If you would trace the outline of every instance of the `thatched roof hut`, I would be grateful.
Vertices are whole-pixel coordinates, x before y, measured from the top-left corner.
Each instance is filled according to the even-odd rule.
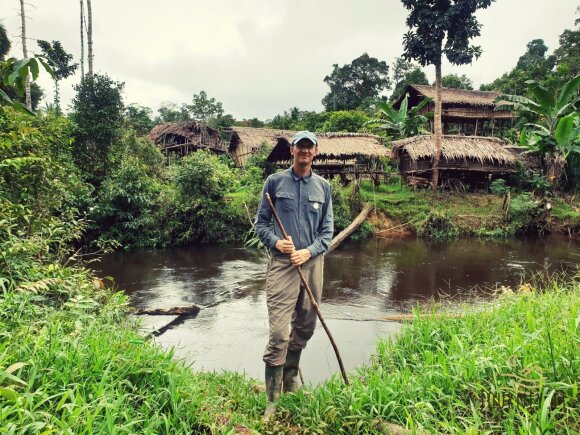
[[[217,130],[197,123],[193,121],[181,121],[183,122],[167,123],[159,125],[153,128],[149,136],[155,143],[161,146],[164,151],[169,152],[177,152],[182,155],[192,152],[198,149],[205,149],[219,153],[225,153],[226,149]]]
[[[291,138],[296,131],[261,128],[243,127],[236,126],[231,128],[232,132],[229,144],[228,151],[231,155],[237,167],[241,167],[245,166],[247,159],[252,155],[263,145],[273,148],[280,137]]]
[[[451,124],[461,125],[459,132],[462,134],[481,135],[489,131],[492,136],[497,121],[509,122],[516,117],[512,111],[496,111],[494,101],[500,94],[496,92],[467,90],[442,87],[442,120],[445,130],[449,131]],[[409,93],[409,107],[413,107],[426,98],[430,98],[434,101],[422,108],[421,113],[435,112],[436,87],[432,86],[411,84],[407,86],[398,100],[393,103],[393,107],[398,109],[406,93]]]
[[[345,176],[352,173],[355,177],[363,175],[369,175],[375,177],[384,173],[383,167],[379,160],[389,156],[390,152],[380,141],[380,137],[368,134],[356,133],[318,133],[318,154],[313,163],[313,168],[316,173],[324,176],[338,174]],[[291,137],[278,137],[277,142],[268,157],[268,161],[275,163],[282,167],[290,165],[292,160],[289,146]]]
[[[442,152],[439,167],[442,180],[453,178],[461,178],[469,182],[473,181],[477,182],[489,178],[490,174],[503,174],[515,171],[516,156],[505,147],[505,142],[498,138],[488,137],[444,135],[442,139]],[[435,147],[433,135],[422,135],[392,142],[392,158],[399,160],[399,171],[405,177],[430,177],[431,175]]]
[[[316,160],[341,159],[351,159],[358,156],[377,157],[388,157],[389,151],[380,141],[380,137],[374,135],[359,133],[344,133],[336,132],[334,133],[318,133],[317,136],[319,145]],[[272,162],[291,160],[289,147],[291,136],[282,136],[277,138],[277,142],[267,159]]]

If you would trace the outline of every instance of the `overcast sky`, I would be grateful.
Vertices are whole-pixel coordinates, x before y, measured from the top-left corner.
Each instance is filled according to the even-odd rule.
[[[162,102],[189,103],[193,94],[203,90],[223,103],[224,109],[238,119],[257,117],[264,120],[295,106],[303,110],[322,110],[321,100],[329,89],[322,79],[332,71],[332,65],[348,63],[365,52],[390,64],[402,53],[402,41],[407,13],[399,0],[217,0],[210,1],[174,0],[156,1],[142,0],[93,0],[94,71],[108,74],[111,78],[125,83],[124,104],[138,103],[156,110]],[[444,64],[443,73],[467,74],[477,86],[489,82],[513,68],[530,40],[542,38],[552,52],[558,45],[558,37],[564,29],[573,27],[579,0],[497,0],[491,7],[478,13],[483,35],[472,43],[482,46],[483,54],[473,65],[456,67]],[[78,62],[80,58],[79,0],[27,0],[29,51],[40,51],[34,39],[59,40]],[[0,0],[0,17],[12,42],[12,55],[21,57],[19,0]],[[62,83],[63,105],[68,105],[74,92],[72,87],[80,80],[80,72]],[[53,101],[52,84],[46,77],[40,83],[47,95],[44,101]],[[431,81],[434,76],[434,66],[424,69]]]

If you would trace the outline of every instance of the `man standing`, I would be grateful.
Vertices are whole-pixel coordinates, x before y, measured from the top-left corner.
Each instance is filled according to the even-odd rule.
[[[303,130],[293,136],[290,151],[293,161],[292,167],[282,172],[269,176],[265,182],[255,228],[263,244],[272,251],[266,278],[266,288],[269,319],[269,340],[264,353],[266,386],[268,402],[264,417],[267,421],[275,412],[275,405],[283,385],[284,392],[295,391],[299,388],[298,373],[301,353],[314,332],[317,315],[294,267],[300,265],[318,304],[321,298],[323,279],[324,253],[328,250],[333,234],[333,218],[330,183],[310,170],[318,149],[318,142],[315,134]],[[272,214],[265,197],[266,192],[271,196],[276,211],[288,235],[285,241],[277,225],[271,226]]]

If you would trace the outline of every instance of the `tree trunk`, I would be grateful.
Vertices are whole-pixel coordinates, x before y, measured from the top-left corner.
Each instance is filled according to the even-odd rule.
[[[93,50],[92,27],[92,13],[91,0],[87,0],[87,6],[88,24],[87,35],[88,57],[88,76],[92,78],[93,74]]]
[[[20,0],[20,10],[22,27],[21,29],[21,33],[23,52],[23,57],[28,58],[27,46],[26,37],[26,30],[25,17],[26,19],[24,8],[24,0]],[[31,98],[30,81],[29,75],[27,76],[25,82],[25,99],[26,107],[30,110],[32,110]]]
[[[435,192],[437,188],[439,176],[439,163],[441,152],[442,130],[442,124],[441,120],[442,110],[442,99],[441,95],[442,89],[441,60],[435,65],[436,73],[436,95],[434,119],[434,128],[435,148],[432,177],[432,190]]]
[[[351,224],[335,237],[332,240],[328,250],[327,254],[333,251],[337,247],[365,221],[373,206],[373,205],[368,202],[358,216],[351,223]]]
[[[84,28],[85,24],[84,21],[84,0],[80,0],[80,30],[81,52],[81,60],[80,64],[81,70],[81,80],[84,76]]]

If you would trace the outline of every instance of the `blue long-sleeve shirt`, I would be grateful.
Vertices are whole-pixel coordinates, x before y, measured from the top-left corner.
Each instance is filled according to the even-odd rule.
[[[297,176],[291,168],[269,176],[266,181],[262,193],[262,197],[256,220],[255,230],[263,244],[270,249],[274,256],[286,256],[275,248],[276,241],[284,238],[276,222],[271,228],[270,223],[273,217],[264,194],[269,193],[277,213],[287,234],[291,236],[296,249],[308,249],[311,253],[313,258],[326,252],[332,240],[334,230],[331,194],[331,187],[327,180],[311,172],[309,176],[301,177]]]

